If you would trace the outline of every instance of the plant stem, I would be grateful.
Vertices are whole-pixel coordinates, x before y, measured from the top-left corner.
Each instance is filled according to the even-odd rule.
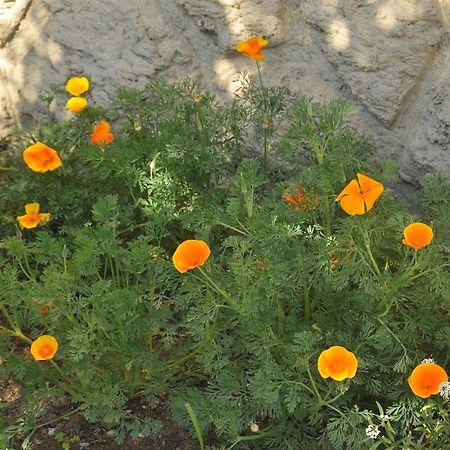
[[[200,446],[200,450],[204,450],[203,431],[200,423],[193,409],[190,404],[187,403],[183,406],[185,406],[187,410],[195,430]]]
[[[309,287],[305,285],[303,290],[304,304],[304,319],[306,323],[310,323],[311,319],[312,310],[311,309],[311,302],[309,294]]]
[[[288,381],[290,380],[286,381],[283,383],[290,384],[297,384],[301,386],[307,390],[312,394],[316,395],[314,391],[309,387],[303,383],[298,381]]]
[[[385,323],[381,318],[378,318],[379,323],[385,327],[386,329],[397,342],[399,343],[403,350],[406,356],[407,356],[407,354],[408,350],[400,340],[395,334]]]
[[[379,268],[374,258],[370,248],[370,242],[369,237],[367,233],[368,232],[364,230],[363,233],[363,237],[366,249],[367,249],[370,261],[371,261],[377,275],[381,275],[380,269]]]
[[[13,321],[6,308],[3,304],[0,303],[0,311],[2,312],[11,328],[14,330],[17,330],[17,326],[14,321]],[[12,331],[13,333],[15,332],[13,331]],[[2,328],[4,328],[3,326]]]
[[[264,112],[265,114],[263,126],[264,140],[264,171],[267,167],[268,155],[268,127],[269,125],[268,108],[266,90],[264,86],[259,63],[257,60],[256,63],[260,84],[262,92],[264,108]]]
[[[19,260],[17,260],[19,266],[23,273],[29,280],[33,280],[32,276],[30,275],[24,267],[21,261]]]
[[[24,443],[31,440],[31,438],[38,429],[52,424],[66,418],[71,416],[76,413],[83,409],[81,405],[73,410],[66,413],[56,418],[38,425],[32,429],[31,433],[25,438]]]
[[[307,364],[307,371],[312,387],[314,392],[316,396],[319,401],[320,405],[325,405],[326,403],[321,396],[318,390],[314,380],[311,373],[309,366],[309,361]]]
[[[162,372],[168,369],[171,369],[180,365],[189,360],[193,357],[200,351],[200,347],[199,347],[194,350],[188,354],[181,358],[169,364],[163,368],[158,370],[157,373]]]
[[[206,279],[215,290],[224,297],[228,304],[235,309],[238,310],[238,309],[235,303],[228,293],[226,292],[213,281],[206,273],[201,267],[197,267],[200,272]]]
[[[234,227],[219,221],[220,222],[216,222],[217,225],[220,225],[226,228],[228,228],[234,231],[243,235],[247,236],[250,234],[246,232]]]
[[[140,228],[144,227],[149,224],[154,223],[154,220],[150,220],[143,223],[130,227],[124,229],[117,232],[119,233],[116,234],[120,235],[134,230]]]

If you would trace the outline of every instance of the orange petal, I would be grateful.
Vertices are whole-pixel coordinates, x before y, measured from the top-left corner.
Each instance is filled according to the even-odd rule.
[[[90,138],[91,143],[98,145],[108,144],[112,143],[114,139],[114,135],[110,131],[110,127],[109,123],[105,121],[101,121],[96,125]]]
[[[347,195],[341,198],[340,203],[341,208],[349,215],[363,215],[365,212],[364,200],[361,194],[356,195]]]
[[[58,343],[56,339],[52,336],[48,335],[43,335],[38,338],[31,344],[30,351],[33,356],[36,360],[48,360],[53,358],[56,353],[58,349]]]
[[[384,189],[383,185],[379,184],[379,186],[375,186],[370,189],[370,190],[363,194],[364,203],[366,204],[367,210],[367,211],[371,209],[373,206],[375,202],[380,196]]]
[[[358,173],[357,172],[357,176],[359,184],[363,193],[368,191],[376,187],[383,187],[383,185],[379,182],[365,175]]]
[[[261,61],[265,59],[265,57],[263,53],[255,53],[257,54],[248,55],[248,56],[257,61]]]
[[[35,143],[24,150],[23,154],[23,158],[25,163],[31,170],[42,173],[46,172],[50,170],[54,170],[62,165],[61,159],[59,157],[57,152],[53,149],[40,142]]]
[[[414,394],[422,398],[427,398],[431,395],[439,394],[439,387],[441,383],[448,381],[448,376],[444,369],[435,363],[422,363],[415,368],[408,379],[408,383]]]
[[[419,223],[413,223],[404,228],[403,234],[404,234],[403,244],[407,245],[417,250],[426,246],[430,244],[434,236],[432,228],[427,225],[423,223],[417,222]]]
[[[89,82],[87,78],[85,77],[72,77],[67,81],[66,85],[66,89],[71,95],[78,96],[83,93],[87,91],[89,88]]]
[[[260,51],[270,43],[262,37],[252,37],[244,41],[239,42],[236,47],[236,50],[241,53],[258,61],[263,60],[264,56]]]
[[[40,213],[42,214],[38,214],[39,223],[45,224],[46,223],[50,220],[50,213]]]
[[[324,378],[330,377],[337,381],[342,381],[346,378],[353,378],[357,372],[358,362],[355,355],[342,346],[333,346],[322,352],[318,360],[318,370],[321,376]]]
[[[360,188],[357,181],[355,180],[351,180],[349,184],[343,189],[341,193],[337,196],[336,201],[338,201],[343,197],[347,195],[359,196],[361,193]]]
[[[188,270],[203,265],[210,255],[210,250],[208,246],[204,241],[198,240],[187,240],[179,245],[172,257],[175,268],[180,272],[184,273]]]
[[[246,41],[249,47],[254,53],[258,53],[269,44],[269,43],[270,42],[262,37],[258,36],[259,37],[252,37],[250,38]]]
[[[24,216],[19,216],[18,215],[17,220],[21,229],[25,228],[28,229],[35,228],[39,223],[39,219],[38,221],[37,215],[22,215]]]
[[[25,205],[25,210],[26,214],[35,214],[39,213],[40,206],[39,203],[29,203]]]
[[[73,113],[79,113],[83,111],[87,106],[88,103],[86,98],[82,97],[71,97],[66,103],[66,108]]]

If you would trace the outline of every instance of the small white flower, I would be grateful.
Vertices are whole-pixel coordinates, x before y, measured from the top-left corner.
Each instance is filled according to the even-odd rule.
[[[49,429],[48,427],[48,434],[49,436],[53,436],[55,434],[56,428],[57,427],[52,428],[51,426]]]
[[[420,364],[429,364],[434,363],[434,359],[432,358],[426,358],[420,362],[422,363]]]
[[[450,382],[444,382],[440,384],[439,389],[439,395],[446,400],[450,399]]]
[[[380,414],[379,417],[380,420],[384,421],[388,421],[390,420],[390,416],[386,414]]]
[[[380,431],[377,425],[370,424],[365,430],[366,435],[370,438],[374,440],[377,438],[380,433]]]

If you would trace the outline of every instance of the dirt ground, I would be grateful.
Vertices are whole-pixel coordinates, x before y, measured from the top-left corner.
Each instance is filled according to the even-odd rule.
[[[114,432],[99,425],[89,423],[78,413],[40,428],[35,432],[31,440],[30,450],[56,450],[63,449],[63,445],[55,440],[55,435],[59,432],[63,432],[69,438],[76,436],[76,441],[70,443],[70,450],[153,450],[194,450],[196,447],[188,432],[173,421],[163,406],[148,412],[151,416],[159,419],[163,423],[160,431],[151,437],[134,439],[129,438],[122,444],[117,444],[114,439]],[[4,426],[14,426],[20,418],[21,389],[19,385],[11,380],[0,380],[0,403],[2,407],[0,416]],[[66,396],[54,402],[45,405],[45,413],[37,420],[37,424],[51,421],[76,408]],[[17,434],[13,443],[13,450],[20,450],[26,435]],[[145,410],[145,405],[139,402],[135,402],[130,407],[137,410]]]

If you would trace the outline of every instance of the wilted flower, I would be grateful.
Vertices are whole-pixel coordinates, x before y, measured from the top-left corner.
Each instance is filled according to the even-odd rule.
[[[418,223],[413,223],[404,228],[403,235],[404,233],[404,238],[402,241],[403,244],[411,247],[417,250],[421,248],[429,245],[433,238],[433,232],[432,228],[427,225],[423,223],[417,222]]]
[[[435,363],[421,363],[412,372],[408,380],[409,385],[414,394],[422,398],[427,398],[431,395],[439,394],[441,384],[448,381],[448,376],[444,369]]]
[[[41,317],[45,317],[49,315],[50,309],[51,308],[47,305],[41,305],[39,309],[39,314]]]
[[[239,42],[236,47],[236,49],[238,52],[258,61],[264,60],[264,55],[265,54],[261,53],[262,49],[266,47],[270,42],[262,37],[252,37],[244,41]]]
[[[29,229],[37,227],[41,223],[45,223],[49,221],[50,217],[50,213],[39,213],[40,207],[39,203],[29,203],[25,205],[25,210],[26,214],[22,216],[18,216],[17,220],[21,229],[25,228]]]
[[[23,153],[23,157],[24,161],[29,168],[34,171],[43,173],[48,171],[52,171],[62,166],[62,163],[60,158],[55,150],[40,142],[36,142],[36,143],[32,145],[25,149]]]
[[[182,273],[199,266],[202,266],[208,258],[210,254],[210,248],[203,240],[186,240],[179,245],[172,257],[175,268]]]
[[[330,266],[333,271],[337,268],[340,262],[340,260],[339,256],[335,255],[332,255],[330,258]]]
[[[333,346],[321,353],[318,359],[318,371],[323,378],[331,377],[333,379],[337,381],[342,381],[347,378],[353,378],[357,372],[358,362],[354,354],[341,346]]]
[[[104,121],[100,121],[95,127],[92,134],[91,133],[90,139],[91,143],[101,146],[102,145],[111,144],[114,140],[114,134],[110,130],[110,126],[108,122]]]
[[[341,208],[350,215],[362,215],[369,211],[384,190],[384,186],[380,183],[362,174],[358,173],[357,176],[358,180],[353,179],[336,198],[336,201],[339,201]]]
[[[195,104],[196,103],[200,103],[202,101],[203,97],[204,96],[200,93],[194,92],[191,96],[191,97]]]
[[[58,343],[56,339],[52,336],[48,335],[43,335],[38,338],[31,344],[30,351],[33,356],[36,360],[48,360],[53,358],[56,353],[58,349]]]
[[[297,210],[309,210],[313,209],[317,206],[319,202],[318,198],[314,196],[310,196],[306,195],[300,187],[297,187],[295,192],[292,193],[289,189],[284,189],[282,196],[282,200],[283,199],[290,205],[292,209]]]
[[[73,113],[79,113],[83,111],[87,106],[88,103],[86,98],[84,97],[71,97],[66,103],[66,108]]]
[[[365,430],[366,435],[370,438],[374,440],[379,436],[380,432],[380,431],[377,425],[370,424]]]
[[[65,87],[67,91],[68,92],[72,95],[77,97],[85,92],[89,90],[89,82],[87,78],[85,77],[71,77],[67,82]]]

